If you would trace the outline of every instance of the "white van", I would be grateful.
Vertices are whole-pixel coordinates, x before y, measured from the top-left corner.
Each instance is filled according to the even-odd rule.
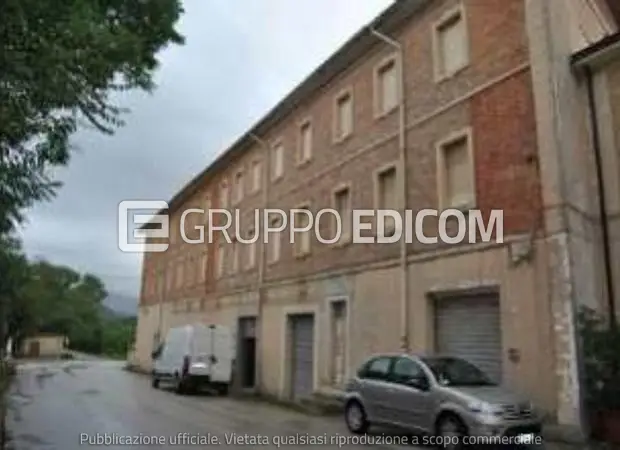
[[[160,381],[169,382],[173,384],[177,393],[184,393],[190,391],[195,391],[203,387],[209,387],[214,389],[222,395],[226,395],[232,381],[235,350],[235,343],[233,333],[228,327],[217,325],[194,324],[170,329],[164,342],[152,354],[154,361],[152,376],[152,387],[159,388]]]

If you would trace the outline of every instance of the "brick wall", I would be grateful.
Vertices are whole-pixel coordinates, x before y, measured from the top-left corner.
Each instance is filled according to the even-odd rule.
[[[409,185],[409,208],[415,209],[437,207],[436,142],[452,132],[468,126],[473,128],[478,205],[483,209],[500,208],[505,210],[505,232],[523,232],[532,228],[540,203],[536,164],[536,139],[527,51],[523,0],[506,0],[500,3],[483,0],[464,0],[470,46],[470,64],[453,78],[436,83],[433,76],[433,26],[443,13],[459,3],[455,0],[434,1],[393,36],[405,44],[405,59],[408,130],[407,136]],[[313,210],[332,207],[333,188],[343,183],[350,185],[353,208],[374,208],[374,173],[380,167],[398,160],[398,110],[380,119],[375,118],[373,108],[374,71],[378,64],[394,52],[378,40],[364,59],[357,62],[299,105],[295,110],[260,138],[271,144],[281,139],[285,147],[284,178],[269,186],[269,207],[288,209],[309,201]],[[398,257],[398,245],[353,245],[341,247],[327,246],[313,241],[311,256],[302,259],[296,258],[289,243],[283,241],[280,262],[267,266],[267,280],[279,280],[309,275]],[[334,99],[344,89],[351,89],[354,101],[354,133],[347,139],[336,144],[332,138]],[[202,289],[217,294],[228,291],[251,289],[256,285],[257,270],[245,270],[215,281],[212,277],[216,261],[215,246],[210,246],[210,276]],[[257,143],[226,169],[217,174],[208,186],[216,192],[221,180],[227,180],[232,194],[234,173],[241,167],[245,167],[245,181],[249,184],[251,162],[265,153]],[[296,160],[300,121],[311,118],[314,132],[312,161],[297,167]],[[262,206],[262,192],[251,196],[246,192],[245,198],[237,207],[248,213]],[[163,261],[189,249],[180,246],[159,257]],[[188,289],[182,295],[198,294],[198,290]],[[268,176],[268,166],[264,164],[264,176]]]

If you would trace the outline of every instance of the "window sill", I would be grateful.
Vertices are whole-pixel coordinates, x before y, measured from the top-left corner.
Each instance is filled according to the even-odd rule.
[[[352,138],[354,132],[350,132],[346,134],[341,136],[334,136],[332,140],[332,144],[335,145],[340,145],[348,141]]]
[[[296,164],[297,169],[298,168],[302,168],[310,164],[312,160],[311,156],[310,158],[309,158],[302,160],[298,160]]]
[[[454,210],[459,211],[466,215],[472,210],[476,209],[476,204],[475,200],[470,202],[463,202],[456,204],[443,206],[440,210],[440,214],[448,210]]]
[[[310,251],[307,251],[303,252],[299,252],[294,255],[296,259],[301,260],[303,260],[307,258],[311,255],[311,253]]]
[[[469,62],[460,67],[448,73],[437,73],[435,76],[435,84],[442,84],[448,81],[457,77],[458,76],[469,67]]]
[[[271,179],[271,183],[274,184],[278,183],[285,177],[282,175],[280,175]]]
[[[339,241],[332,244],[331,243],[332,248],[339,249],[345,248],[345,247],[349,246],[352,242],[352,240],[351,235],[343,235]]]
[[[396,110],[399,108],[399,104],[397,104],[385,111],[375,111],[374,119],[377,121],[384,119],[389,116],[390,116],[397,111]]]

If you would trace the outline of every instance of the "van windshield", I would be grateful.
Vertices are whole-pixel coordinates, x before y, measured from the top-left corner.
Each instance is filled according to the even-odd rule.
[[[446,386],[462,387],[471,386],[495,386],[496,384],[479,368],[467,361],[459,358],[437,357],[435,358],[425,358],[422,360],[430,369],[439,383]]]

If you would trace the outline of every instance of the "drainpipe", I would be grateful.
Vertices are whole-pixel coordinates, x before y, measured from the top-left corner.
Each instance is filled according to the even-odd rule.
[[[266,258],[266,245],[264,241],[264,218],[260,217],[257,233],[258,233],[260,245],[259,246],[258,269],[257,279],[258,291],[256,342],[259,344],[256,353],[255,387],[260,390],[261,386],[262,368],[261,370],[262,360],[261,350],[262,344],[263,316],[264,285]],[[264,150],[265,154],[263,170],[262,185],[263,196],[262,200],[263,206],[263,212],[268,206],[270,177],[271,173],[271,166],[270,161],[271,147],[266,141],[250,132],[250,137]]]
[[[401,192],[401,218],[404,222],[408,201],[407,160],[406,133],[406,94],[404,49],[401,43],[369,26],[370,32],[376,37],[395,50],[398,55],[399,89],[399,146],[400,168],[399,176]],[[407,244],[405,237],[401,234],[400,245],[401,289],[401,343],[402,351],[407,352],[410,350],[409,333],[409,281],[408,277]]]
[[[603,245],[604,268],[605,272],[607,293],[607,302],[609,313],[609,327],[614,331],[617,327],[617,323],[613,277],[611,249],[611,242],[609,233],[608,216],[605,188],[603,174],[603,165],[601,152],[600,135],[598,124],[598,118],[593,77],[592,70],[586,66],[584,70],[586,79],[588,98],[590,124],[592,131],[592,143],[593,147],[597,181],[598,204],[601,221],[601,226]]]

